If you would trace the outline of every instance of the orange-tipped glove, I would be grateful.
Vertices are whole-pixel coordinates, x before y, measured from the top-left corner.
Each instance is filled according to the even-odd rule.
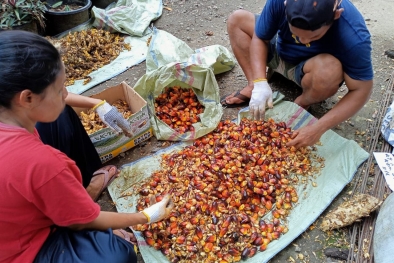
[[[252,118],[252,119],[257,120],[264,120],[265,116],[265,111],[266,107],[272,108],[273,106],[273,99],[272,90],[268,84],[266,79],[260,79],[262,80],[255,81],[254,84],[254,89],[253,87],[251,99],[249,103],[249,111]]]

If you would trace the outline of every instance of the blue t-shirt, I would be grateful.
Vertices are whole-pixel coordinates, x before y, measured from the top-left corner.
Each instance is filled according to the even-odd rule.
[[[362,16],[355,6],[348,0],[343,0],[339,8],[345,8],[339,19],[335,20],[328,31],[321,39],[311,42],[309,48],[304,44],[298,43],[290,31],[285,12],[284,0],[267,0],[266,4],[256,24],[255,32],[258,37],[263,40],[270,40],[278,33],[276,50],[281,59],[289,63],[296,65],[312,57],[322,53],[327,53],[332,55],[338,59],[342,64],[344,72],[349,75],[352,79],[359,80],[369,80],[373,79],[373,72],[371,56],[371,44],[370,35]]]

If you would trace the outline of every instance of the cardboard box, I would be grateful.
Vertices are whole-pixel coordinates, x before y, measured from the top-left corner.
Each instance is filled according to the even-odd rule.
[[[91,97],[105,100],[111,104],[120,99],[126,101],[129,106],[132,113],[128,120],[131,125],[134,137],[130,138],[122,134],[118,135],[111,129],[107,127],[89,135],[89,136],[95,147],[103,163],[113,158],[146,140],[152,137],[153,133],[149,118],[148,110],[146,101],[126,83],[123,82],[118,85],[107,89],[97,94],[92,95]],[[82,108],[73,108],[79,116],[81,111],[87,112],[90,109]]]

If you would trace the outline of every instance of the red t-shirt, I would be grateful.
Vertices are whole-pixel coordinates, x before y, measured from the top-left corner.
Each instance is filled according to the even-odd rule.
[[[0,123],[0,258],[0,262],[32,262],[50,233],[50,225],[68,226],[74,224],[82,224],[90,222],[97,218],[100,212],[99,204],[94,203],[83,187],[81,174],[75,163],[64,154],[57,150],[42,143],[36,131],[33,135],[25,129]]]

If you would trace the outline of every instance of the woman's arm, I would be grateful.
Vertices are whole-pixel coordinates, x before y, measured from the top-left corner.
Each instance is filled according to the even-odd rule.
[[[92,108],[96,105],[102,101],[102,100],[89,97],[72,93],[68,93],[68,94],[65,100],[67,105],[71,106],[72,107],[88,108]]]
[[[116,229],[124,228],[135,225],[148,223],[147,217],[142,213],[121,213],[101,211],[98,217],[93,221],[89,223],[85,224],[72,225],[68,227],[74,230],[90,229],[101,230],[105,230],[109,228]]]
[[[174,204],[171,199],[170,195],[166,195],[160,202],[155,203],[154,198],[151,198],[151,206],[150,206],[139,213],[120,213],[100,211],[99,216],[91,222],[84,224],[77,224],[69,226],[69,228],[76,230],[88,229],[105,230],[109,228],[115,229],[124,228],[138,224],[153,223],[164,219],[170,215],[171,211],[174,208]]]

